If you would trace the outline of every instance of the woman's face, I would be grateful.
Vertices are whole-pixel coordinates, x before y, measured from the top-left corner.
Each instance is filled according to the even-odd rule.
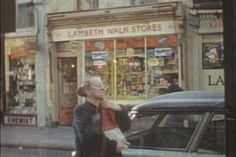
[[[97,99],[103,99],[105,95],[106,90],[106,86],[104,84],[101,79],[97,78],[95,78],[92,82],[91,80],[89,92],[90,93],[89,96]]]

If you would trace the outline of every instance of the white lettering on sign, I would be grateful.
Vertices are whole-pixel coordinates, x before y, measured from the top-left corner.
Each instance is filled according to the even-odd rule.
[[[93,62],[93,65],[98,66],[103,66],[107,65],[107,62],[103,60],[97,60]]]
[[[4,122],[5,124],[18,125],[24,125],[35,126],[36,124],[36,117],[34,116],[19,116],[9,115],[5,115],[4,118]]]
[[[174,34],[178,33],[178,27],[177,29],[178,24],[175,24],[174,21],[163,21],[161,22],[153,22],[136,24],[124,25],[118,25],[101,27],[79,28],[59,29],[52,30],[52,37],[53,41],[59,41],[74,40],[78,40],[96,38],[106,38],[117,37],[134,36],[147,35],[168,34]]]
[[[161,57],[166,56],[171,56],[173,53],[171,48],[155,48],[155,56]]]
[[[92,59],[105,59],[107,56],[107,52],[105,51],[93,51],[92,54]]]
[[[224,82],[224,78],[220,75],[216,78],[214,78],[210,75],[208,75],[208,84],[209,86],[213,86],[224,85],[225,83]]]

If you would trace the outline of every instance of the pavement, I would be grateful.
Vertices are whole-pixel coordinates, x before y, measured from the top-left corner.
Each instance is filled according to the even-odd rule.
[[[26,126],[22,126],[2,125],[1,123],[1,142],[0,144],[2,148],[4,146],[11,147],[27,148],[25,147],[32,148],[54,149],[67,150],[73,150],[74,146],[74,131],[72,126],[60,126],[60,125],[56,127],[36,127]]]

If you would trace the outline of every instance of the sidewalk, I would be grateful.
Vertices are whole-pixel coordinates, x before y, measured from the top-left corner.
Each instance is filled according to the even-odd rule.
[[[53,149],[72,150],[74,147],[74,131],[72,127],[73,126],[59,126],[55,128],[49,127],[39,127],[19,126],[15,126],[1,125],[1,146],[8,146],[21,147],[42,148]]]

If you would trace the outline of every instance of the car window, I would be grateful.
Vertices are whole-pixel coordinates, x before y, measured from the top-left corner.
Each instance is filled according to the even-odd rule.
[[[160,116],[158,117],[162,119],[157,119],[155,120],[160,120],[160,123],[155,123],[155,124],[151,129],[147,131],[137,135],[129,139],[130,145],[132,147],[140,147],[153,148],[167,148],[180,149],[184,149],[187,145],[193,133],[202,117],[202,114],[194,114],[184,113],[182,114],[165,114],[164,116]],[[147,121],[143,121],[143,123],[147,123],[149,121],[145,120]],[[139,125],[143,125],[140,122]]]
[[[129,130],[124,133],[127,135],[134,134],[138,132],[142,132],[143,131],[148,130],[152,127],[154,123],[157,119],[159,116],[159,114],[143,113],[142,114],[134,112],[135,113],[130,113],[131,121],[132,119],[131,124],[131,126]]]
[[[194,131],[202,116],[201,114],[187,114],[183,113],[185,114],[167,114],[156,128],[154,129],[151,141],[150,140],[150,145],[153,147],[160,147],[177,148],[184,149],[187,145]]]
[[[218,114],[214,115],[207,127],[200,141],[197,151],[203,153],[224,153],[225,151],[225,116],[222,114]]]

